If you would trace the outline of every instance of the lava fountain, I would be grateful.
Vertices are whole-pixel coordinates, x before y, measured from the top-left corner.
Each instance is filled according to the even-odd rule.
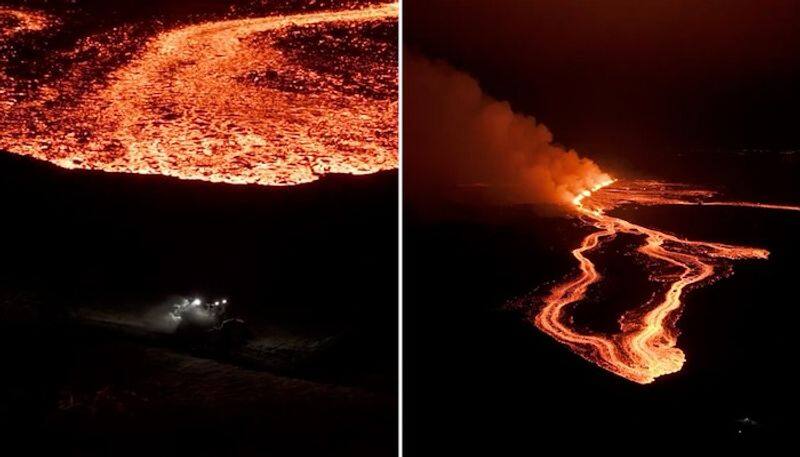
[[[641,384],[652,383],[657,377],[680,371],[685,361],[686,355],[677,345],[678,332],[676,324],[684,293],[688,288],[708,283],[724,274],[729,268],[727,261],[742,259],[766,259],[770,253],[765,249],[691,240],[640,225],[606,214],[611,209],[626,204],[653,205],[703,205],[752,207],[777,210],[800,211],[800,207],[735,201],[713,201],[715,194],[710,191],[654,181],[615,181],[609,179],[572,197],[571,203],[582,219],[597,229],[585,237],[572,254],[579,264],[579,273],[556,284],[543,299],[543,304],[532,320],[537,327],[587,360],[617,375]],[[594,264],[586,255],[621,233],[642,237],[645,241],[638,248],[638,252],[654,260],[650,274],[651,280],[664,286],[656,296],[621,316],[619,332],[615,334],[588,333],[572,327],[568,315],[570,309],[586,297],[590,287],[602,279]]]
[[[146,174],[158,174],[181,178],[240,184],[289,185],[312,181],[327,173],[366,174],[398,167],[397,141],[396,44],[389,62],[377,62],[339,74],[299,62],[277,44],[285,33],[328,27],[354,28],[361,24],[386,21],[397,22],[398,4],[384,4],[360,9],[216,21],[165,30],[150,38],[140,50],[87,90],[80,88],[82,68],[64,69],[65,78],[40,83],[30,94],[20,89],[0,58],[0,149],[48,161],[63,167]],[[57,21],[40,14],[0,8],[0,18],[12,24],[1,38],[7,41],[57,25]],[[363,85],[392,86],[379,97],[374,91],[352,90],[353,73],[360,71]],[[100,56],[116,52],[121,45],[110,41],[97,52]]]

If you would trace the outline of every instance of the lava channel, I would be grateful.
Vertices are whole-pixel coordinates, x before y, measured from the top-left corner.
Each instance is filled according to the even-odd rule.
[[[337,88],[346,87],[356,69],[344,75],[323,71],[292,58],[276,44],[281,32],[292,28],[337,27],[351,29],[365,23],[397,20],[398,4],[385,4],[359,9],[209,22],[164,31],[151,38],[141,50],[88,90],[77,91],[78,81],[62,80],[41,83],[33,95],[20,93],[0,58],[0,150],[49,161],[62,167],[145,174],[239,184],[290,185],[312,181],[327,173],[367,174],[398,167],[397,138],[396,50],[392,53],[391,62],[379,62],[363,73],[377,85],[392,81],[392,96],[376,97]],[[42,14],[0,8],[0,19],[14,24],[2,38],[6,41],[53,26],[58,22]],[[248,76],[256,73],[291,79],[296,90],[258,83]],[[98,54],[109,55],[122,46],[111,41]]]
[[[733,201],[713,201],[714,192],[694,189],[685,186],[651,181],[631,181],[623,182],[608,180],[577,195],[571,202],[584,221],[596,228],[571,252],[579,265],[579,272],[556,284],[543,299],[541,306],[532,320],[537,327],[587,360],[619,376],[641,384],[652,383],[657,377],[680,371],[687,357],[677,345],[678,331],[675,326],[685,290],[689,287],[707,284],[727,271],[727,261],[742,259],[766,259],[770,253],[764,249],[709,242],[689,240],[608,215],[607,211],[624,204],[657,205],[704,205],[752,207],[777,210],[800,211],[800,207]],[[585,298],[589,287],[602,279],[594,264],[586,255],[621,232],[644,238],[644,242],[637,251],[654,260],[650,279],[665,286],[660,294],[621,316],[619,333],[614,334],[591,333],[574,328],[568,319],[569,309]]]

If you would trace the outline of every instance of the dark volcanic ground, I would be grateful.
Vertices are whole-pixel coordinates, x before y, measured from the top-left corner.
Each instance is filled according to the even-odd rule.
[[[0,271],[0,334],[4,376],[0,382],[0,425],[5,433],[68,455],[389,455],[396,449],[396,388],[397,218],[396,171],[366,176],[329,176],[311,184],[279,188],[216,184],[159,177],[68,170],[3,152],[0,156],[0,193],[3,203],[3,260]],[[233,315],[243,318],[252,336],[247,345],[222,348],[185,341],[135,326],[142,314],[170,302],[173,296],[228,297]],[[97,314],[121,321],[111,326],[96,321]]]
[[[496,207],[478,204],[449,205],[421,212],[407,201],[405,211],[404,263],[405,421],[406,450],[412,455],[475,452],[493,455],[517,455],[520,451],[534,453],[556,447],[567,453],[583,450],[616,452],[625,455],[653,450],[746,448],[754,443],[758,448],[792,440],[797,423],[797,390],[793,369],[796,359],[796,325],[800,312],[795,304],[800,217],[795,213],[707,207],[667,208],[623,208],[616,211],[621,216],[689,237],[764,247],[772,251],[769,260],[735,262],[734,275],[707,287],[689,292],[679,327],[683,331],[678,343],[688,356],[683,370],[642,387],[593,366],[524,321],[521,312],[508,307],[509,302],[534,291],[547,291],[547,284],[574,270],[575,262],[569,253],[588,231],[575,220],[544,215],[542,207]],[[667,178],[693,182],[719,186],[733,197],[776,202],[800,202],[794,178],[800,169],[795,155],[775,151],[757,153],[696,152],[671,158],[667,167],[628,167],[639,176],[658,177],[661,169]],[[621,249],[634,240],[622,236],[593,257],[610,280],[593,290],[589,306],[622,299],[640,299],[648,296],[646,276],[634,257],[620,255]],[[597,329],[614,327],[616,314],[626,308],[615,306],[582,310],[575,315],[578,324]]]

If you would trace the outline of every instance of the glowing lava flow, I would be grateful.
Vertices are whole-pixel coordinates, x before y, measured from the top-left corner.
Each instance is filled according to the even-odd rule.
[[[42,30],[47,26],[48,22],[45,16],[34,12],[12,9],[4,6],[0,6],[0,20],[9,19],[15,23],[12,26],[0,28],[0,38],[7,38],[19,33]]]
[[[398,5],[386,4],[361,9],[211,22],[166,31],[149,40],[144,49],[98,84],[73,100],[68,82],[44,83],[34,96],[0,100],[0,149],[45,160],[63,167],[146,174],[159,174],[182,178],[242,184],[288,185],[312,181],[327,173],[362,174],[397,168],[397,95],[380,98],[338,89],[346,85],[348,77],[308,68],[285,54],[275,43],[275,35],[286,29],[322,27],[328,24],[347,28],[369,21],[396,21]],[[290,80],[301,90],[265,85],[249,75],[260,73]],[[392,78],[384,74],[372,74],[376,85]],[[27,24],[15,14],[25,30],[40,28],[41,24]],[[397,67],[392,63],[372,70]]]
[[[543,305],[533,320],[536,326],[586,359],[615,374],[642,384],[649,383],[660,376],[679,371],[685,362],[685,354],[676,346],[678,333],[674,325],[682,303],[682,295],[687,288],[715,278],[725,271],[723,261],[727,259],[766,259],[769,254],[768,250],[715,243],[686,240],[657,230],[645,227],[605,214],[607,210],[626,203],[635,203],[649,205],[722,205],[800,211],[800,207],[742,202],[704,202],[703,199],[713,197],[713,192],[648,181],[636,181],[624,183],[608,180],[576,196],[571,202],[579,213],[598,229],[584,238],[580,246],[571,252],[580,265],[580,273],[555,286],[543,300]],[[661,294],[620,317],[620,333],[610,335],[583,332],[571,327],[567,314],[569,307],[584,299],[590,286],[602,279],[594,264],[586,255],[619,233],[625,233],[645,237],[645,242],[637,250],[662,265],[650,275],[652,280],[667,285]]]

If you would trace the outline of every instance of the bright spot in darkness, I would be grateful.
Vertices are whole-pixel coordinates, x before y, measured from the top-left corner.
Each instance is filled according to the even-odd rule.
[[[196,298],[190,299],[182,298],[170,306],[169,317],[175,324],[190,324],[202,327],[211,327],[217,325],[226,311],[227,299],[212,301],[205,301],[200,298]]]

